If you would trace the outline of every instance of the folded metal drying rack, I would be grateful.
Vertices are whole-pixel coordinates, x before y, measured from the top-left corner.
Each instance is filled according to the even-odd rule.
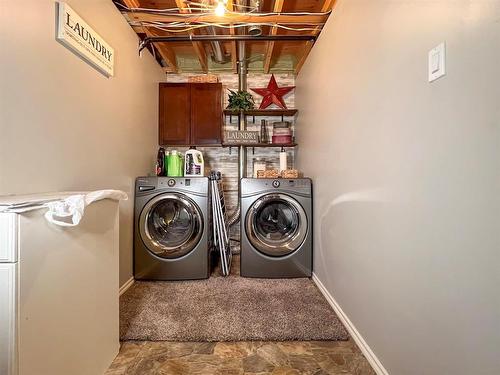
[[[219,172],[212,171],[209,176],[211,192],[212,212],[213,218],[214,244],[215,248],[219,250],[221,266],[221,272],[223,276],[229,276],[232,260],[232,253],[230,245],[229,232],[229,228],[227,224],[227,215],[225,203],[221,173]]]

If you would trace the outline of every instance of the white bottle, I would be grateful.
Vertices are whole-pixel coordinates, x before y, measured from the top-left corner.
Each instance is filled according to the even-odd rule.
[[[193,177],[204,176],[204,161],[202,152],[199,151],[193,148],[192,148],[185,152],[184,176]]]
[[[282,149],[281,147],[280,156],[280,173],[285,170],[287,170],[287,154],[283,147]]]

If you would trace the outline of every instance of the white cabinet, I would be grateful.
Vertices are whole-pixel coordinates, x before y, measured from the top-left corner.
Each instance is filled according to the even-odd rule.
[[[17,262],[18,258],[18,249],[17,245],[18,237],[18,231],[19,215],[12,213],[0,213],[0,263],[8,263]]]
[[[17,214],[9,213],[0,213],[0,374],[13,375],[17,374],[17,331],[16,329],[18,321],[18,295],[19,291],[18,280],[18,228],[19,218]]]
[[[75,227],[61,227],[48,223],[44,217],[44,209],[18,214],[0,212],[0,375],[100,375],[105,371],[119,351],[118,274],[119,235],[118,228],[118,201],[102,200],[88,206],[80,223]]]
[[[18,283],[17,285],[18,267],[17,263],[0,263],[0,374],[13,375],[17,373],[17,343],[16,330],[18,313],[17,304]]]

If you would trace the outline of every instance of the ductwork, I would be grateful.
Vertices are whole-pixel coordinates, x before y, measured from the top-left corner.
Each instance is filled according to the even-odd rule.
[[[214,62],[221,64],[227,63],[229,60],[229,55],[225,54],[224,51],[223,47],[220,41],[212,41],[210,42],[212,49],[213,53],[212,58]],[[212,26],[208,28],[210,34],[215,35],[217,35],[216,29]]]
[[[262,0],[249,0],[249,5],[252,12],[256,12],[260,13],[262,10]],[[248,27],[248,29],[247,33],[250,35],[254,36],[258,36],[262,35],[262,26],[260,25],[252,25]]]
[[[235,10],[237,10],[239,12],[245,12],[247,11],[246,7],[248,4],[248,0],[236,0],[235,3]]]

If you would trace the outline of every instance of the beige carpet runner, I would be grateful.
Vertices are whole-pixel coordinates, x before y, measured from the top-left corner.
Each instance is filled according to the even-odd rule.
[[[248,341],[255,340],[270,341],[309,340],[348,340],[348,334],[331,308],[312,281],[308,279],[257,279],[243,278],[237,275],[226,277],[212,277],[208,280],[168,282],[137,282],[120,298],[120,335],[122,340],[173,341]]]

